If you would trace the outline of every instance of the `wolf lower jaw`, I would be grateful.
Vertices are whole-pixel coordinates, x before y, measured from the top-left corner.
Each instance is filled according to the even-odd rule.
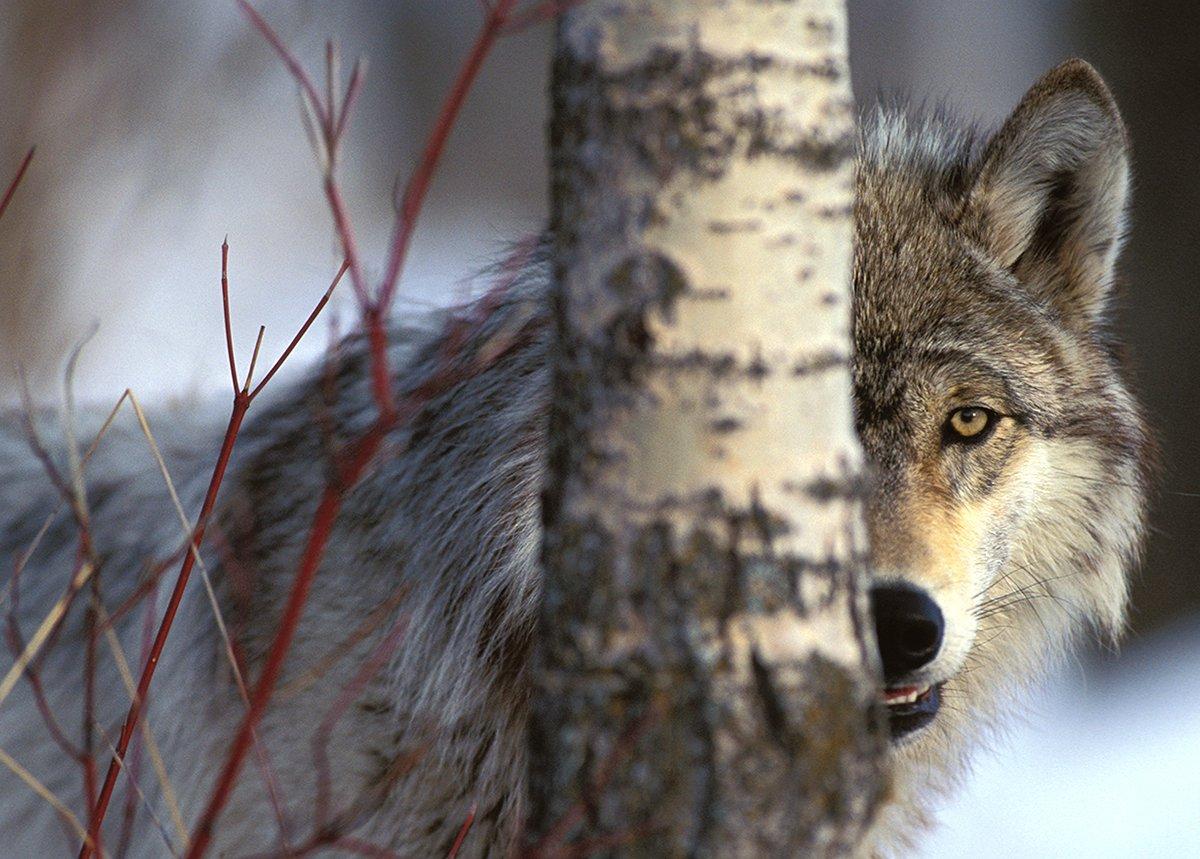
[[[937,717],[941,706],[941,682],[889,688],[884,690],[881,703],[886,707],[892,743],[898,745],[915,738],[921,732],[930,727]]]

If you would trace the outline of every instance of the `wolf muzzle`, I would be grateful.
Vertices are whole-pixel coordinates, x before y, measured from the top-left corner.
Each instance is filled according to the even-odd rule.
[[[869,595],[884,678],[883,702],[887,707],[892,738],[897,739],[931,723],[940,706],[940,684],[913,684],[914,675],[935,660],[941,648],[945,631],[944,616],[936,603],[924,590],[897,584],[875,586]]]

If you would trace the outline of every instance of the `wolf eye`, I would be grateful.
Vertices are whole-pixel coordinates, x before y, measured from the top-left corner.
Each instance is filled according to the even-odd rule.
[[[951,440],[982,441],[993,424],[995,417],[995,413],[988,409],[976,406],[958,408],[951,413],[947,422],[947,435]]]

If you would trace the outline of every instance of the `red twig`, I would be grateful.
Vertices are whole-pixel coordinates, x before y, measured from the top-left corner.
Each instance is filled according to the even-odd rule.
[[[347,210],[340,189],[332,174],[332,167],[324,180],[324,190],[335,224],[335,229],[343,244],[343,253],[350,266],[351,281],[360,307],[365,309],[371,305],[371,299],[359,261],[357,244]]]
[[[449,852],[447,859],[456,859],[456,858],[469,831],[473,824],[477,811],[477,804],[473,802]]]
[[[228,425],[190,543],[193,550],[185,553],[177,579],[139,681],[136,694],[122,726],[114,756],[111,762],[89,826],[90,841],[82,846],[79,859],[90,857],[109,804],[121,765],[133,733],[140,719],[148,691],[186,588],[203,535],[225,473],[240,428],[250,403],[248,397],[239,390],[235,396]]]
[[[95,804],[91,806],[89,825],[90,840],[80,848],[80,859],[92,856],[130,740],[142,714],[148,692],[188,582],[239,432],[247,411],[263,385],[251,392],[238,387],[236,369],[231,365],[234,394],[229,421],[192,536],[161,622],[140,677],[136,694],[130,706],[102,787]],[[285,354],[271,371],[272,375],[327,302],[329,294],[341,276],[340,272],[288,348]],[[223,277],[222,303],[227,319],[229,312],[227,278]],[[227,351],[233,355],[231,328],[226,326]],[[227,248],[223,246],[222,255],[223,273],[227,259]]]
[[[191,859],[202,856],[211,841],[216,819],[228,799],[250,744],[252,734],[269,701],[296,630],[318,566],[323,558],[324,550],[342,504],[346,485],[356,481],[381,446],[384,436],[377,426],[359,441],[341,478],[328,484],[321,498],[314,516],[298,571],[258,681],[251,696],[250,705],[241,723],[208,804],[195,831],[187,856]]]
[[[384,313],[378,306],[371,306],[364,317],[371,358],[370,364],[373,395],[379,412],[379,421],[384,424],[391,424],[395,419],[395,405],[391,383],[391,376],[387,352],[387,334]]]
[[[22,180],[29,165],[34,155],[36,147],[31,147],[24,157],[14,177],[10,182],[2,198],[0,198],[0,217],[2,217]]]
[[[386,311],[391,305],[423,201],[448,139],[464,102],[487,56],[508,22],[509,17],[517,4],[516,0],[498,0],[485,16],[484,22],[467,58],[453,84],[425,146],[422,156],[409,180],[399,203],[389,254],[378,297],[378,306]]]
[[[223,313],[227,351],[232,388],[236,393],[241,387],[238,379],[231,325],[231,319],[228,278],[228,241],[226,236],[221,247],[221,288]]]
[[[361,59],[355,64],[343,103],[342,109],[337,119],[334,137],[339,143],[345,131],[351,109],[361,91],[365,72],[365,63]]]
[[[127,794],[116,850],[117,859],[122,859],[126,854],[130,845],[138,807],[136,791],[130,790]],[[145,660],[152,645],[154,633],[154,612],[157,594],[157,579],[154,579],[155,586],[147,594],[143,614],[139,660]],[[140,774],[142,759],[143,744],[132,740],[128,756],[129,779],[136,784]]]
[[[301,64],[289,51],[278,36],[247,0],[238,0],[238,5],[280,57],[293,77],[301,87],[314,110],[318,112],[318,117],[323,124],[328,124],[328,117],[323,111],[322,100],[316,87]]]
[[[247,674],[246,660],[239,644],[239,629],[242,625],[242,618],[248,606],[251,575],[237,556],[222,530],[220,522],[213,522],[208,532],[210,542],[220,559],[221,568],[227,575],[238,618],[227,628],[228,638],[228,653],[243,702],[247,699],[244,679]],[[291,828],[284,812],[285,803],[273,765],[265,747],[256,735],[253,742],[256,761],[279,832],[282,843],[290,849]]]
[[[327,304],[333,292],[348,269],[349,263],[344,261],[335,276],[329,287],[283,352],[264,377],[250,393],[251,399],[255,398],[270,381],[288,358]]]

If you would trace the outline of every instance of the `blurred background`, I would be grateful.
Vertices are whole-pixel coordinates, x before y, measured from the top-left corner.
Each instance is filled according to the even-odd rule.
[[[15,400],[15,364],[24,365],[34,390],[54,397],[65,355],[96,325],[75,384],[82,398],[109,404],[130,386],[145,399],[195,400],[227,386],[219,294],[219,246],[229,235],[235,338],[247,353],[260,323],[267,325],[265,355],[280,350],[329,282],[338,260],[313,158],[300,125],[296,90],[276,59],[231,3],[172,0],[4,0],[0,28],[0,183],[5,184],[31,144],[37,156],[0,229],[0,397]],[[1119,312],[1136,378],[1163,441],[1166,480],[1152,519],[1155,529],[1134,593],[1133,634],[1119,654],[1095,653],[1072,665],[1030,701],[1026,719],[994,751],[980,754],[975,774],[943,815],[944,827],[922,847],[925,856],[1200,856],[1200,465],[1197,331],[1200,296],[1191,276],[1200,262],[1200,168],[1200,7],[1176,1],[1151,4],[1073,0],[850,0],[852,74],[860,101],[902,92],[917,100],[946,101],[988,126],[998,124],[1041,71],[1072,55],[1096,64],[1114,90],[1133,137],[1137,186]],[[539,229],[546,211],[543,130],[551,27],[543,25],[500,41],[464,111],[426,208],[402,286],[405,309],[454,301],[479,288],[476,273],[499,255],[505,242]],[[479,23],[479,0],[338,1],[267,0],[258,7],[314,70],[328,34],[338,37],[346,59],[368,57],[367,81],[343,158],[343,177],[362,248],[378,266],[389,226],[392,183],[409,168]],[[324,348],[330,335],[317,327],[292,361],[293,371]],[[331,317],[350,325],[351,308],[344,294]]]

